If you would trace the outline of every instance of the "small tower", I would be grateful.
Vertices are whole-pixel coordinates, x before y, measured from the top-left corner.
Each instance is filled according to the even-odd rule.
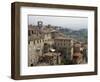
[[[39,30],[40,29],[41,29],[43,25],[43,22],[41,21],[36,22],[38,23]]]

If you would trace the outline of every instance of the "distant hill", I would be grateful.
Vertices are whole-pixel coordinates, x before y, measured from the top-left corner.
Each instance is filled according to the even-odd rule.
[[[62,28],[58,30],[60,31],[60,32],[65,34],[67,36],[71,38],[73,38],[80,41],[85,42],[87,42],[88,34],[88,29],[73,30],[68,28]]]

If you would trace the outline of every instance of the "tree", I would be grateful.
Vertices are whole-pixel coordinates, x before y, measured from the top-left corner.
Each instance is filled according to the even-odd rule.
[[[64,47],[60,49],[60,50],[62,57],[62,64],[67,65],[68,64],[72,64],[72,62],[70,58],[71,56],[71,47],[69,45],[66,47]]]
[[[47,53],[49,51],[50,45],[46,43],[44,43],[43,53]]]

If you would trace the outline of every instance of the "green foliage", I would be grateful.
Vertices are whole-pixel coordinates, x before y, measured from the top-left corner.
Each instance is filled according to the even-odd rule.
[[[59,30],[61,32],[65,34],[65,35],[75,39],[83,42],[87,42],[88,35],[87,37],[88,33],[88,29],[86,29],[74,30],[66,28],[63,28]]]
[[[46,43],[45,42],[43,52],[45,53],[49,51],[50,45]]]

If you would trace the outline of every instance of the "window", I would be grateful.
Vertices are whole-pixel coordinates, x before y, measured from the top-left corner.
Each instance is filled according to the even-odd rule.
[[[29,29],[28,32],[28,36],[32,35],[31,34]]]
[[[30,44],[30,41],[28,41],[28,44]]]

